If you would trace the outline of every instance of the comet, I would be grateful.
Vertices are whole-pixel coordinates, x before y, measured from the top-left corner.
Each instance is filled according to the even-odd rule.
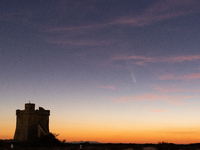
[[[134,83],[136,83],[136,80],[134,74],[132,72],[132,78]]]
[[[133,70],[128,63],[127,60],[125,60],[126,64],[126,65],[128,69],[131,74],[132,79],[134,83],[136,83],[136,79],[134,75]]]

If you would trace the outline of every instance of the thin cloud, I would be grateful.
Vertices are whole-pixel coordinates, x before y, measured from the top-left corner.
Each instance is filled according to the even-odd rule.
[[[163,95],[155,94],[147,93],[149,94],[140,95],[133,97],[138,101],[156,101],[160,100],[172,102],[178,101],[180,100],[194,98],[191,96],[177,96]]]
[[[117,55],[110,59],[110,61],[114,61],[127,60],[132,60],[135,65],[139,65],[142,66],[147,64],[148,63],[156,63],[160,62],[165,63],[180,63],[188,61],[193,62],[191,61],[196,61],[200,60],[200,55],[187,55],[177,56],[161,57],[151,57],[136,55],[127,56],[121,55]]]
[[[108,17],[107,19],[102,22],[95,22],[85,23],[82,25],[83,23],[77,24],[76,26],[72,25],[59,26],[59,25],[55,27],[48,27],[46,31],[48,33],[52,33],[56,34],[65,33],[65,35],[70,35],[73,37],[82,37],[87,34],[91,35],[100,30],[103,28],[109,28],[116,25],[121,26],[121,25],[125,26],[129,26],[142,27],[154,24],[161,21],[166,20],[173,19],[179,17],[185,16],[190,14],[199,12],[200,10],[198,9],[193,9],[198,7],[200,4],[198,1],[192,0],[191,1],[185,0],[178,1],[166,0],[162,0],[164,1],[159,1],[151,4],[146,10],[142,10],[144,11],[137,14],[133,15],[133,13],[127,14],[123,17],[123,12],[121,17],[116,16],[112,16],[116,19],[111,18],[113,17]],[[101,13],[101,10],[97,10],[93,8],[90,4],[84,3],[79,3],[75,5],[72,1],[72,3],[70,6],[73,5],[74,9],[70,8],[68,3],[70,2],[63,3],[65,4],[59,5],[62,9],[63,8],[61,12],[63,15],[61,15],[59,19],[57,21],[61,20],[67,17],[66,8],[67,6],[68,10],[69,10],[73,12],[78,8],[84,10],[82,11],[87,13],[88,9],[96,13]],[[90,37],[87,42],[83,40],[82,42],[70,41],[66,40],[66,41],[59,40],[60,38],[53,37],[56,39],[49,42],[60,44],[80,45],[100,45],[103,43],[100,41],[94,42]],[[135,63],[138,65],[145,65],[145,62],[149,62],[151,60],[145,60],[149,58],[145,58],[140,60]],[[176,61],[181,61],[182,58],[178,58],[181,59]],[[90,39],[92,41],[88,42]],[[153,60],[152,58],[151,63]],[[86,7],[87,9],[84,8]],[[100,44],[97,43],[99,42]]]
[[[124,102],[139,101],[166,101],[173,104],[178,105],[182,105],[185,103],[181,102],[180,101],[182,100],[194,98],[193,96],[175,96],[165,95],[159,94],[145,93],[147,94],[132,96],[127,96],[114,98],[110,98],[110,100],[117,102]]]
[[[146,10],[143,10],[136,15],[132,15],[132,13],[128,14],[125,15],[127,16],[123,16],[123,12],[121,12],[122,16],[122,17],[117,18],[119,17],[113,16],[117,19],[113,20],[112,18],[107,18],[107,21],[104,21],[104,23],[98,23],[81,26],[65,28],[57,28],[51,30],[64,30],[85,29],[90,29],[96,27],[103,27],[115,25],[123,25],[140,26],[144,26],[152,24],[161,21],[174,18],[183,16],[198,12],[199,12],[198,6],[200,5],[199,1],[193,0],[175,0],[177,1],[171,0],[160,0],[162,1],[155,2],[150,5],[149,6]],[[83,13],[88,12],[92,12],[98,14],[102,13],[102,9],[101,11],[98,7],[94,7],[99,5],[99,3],[103,3],[107,1],[102,1],[96,2],[98,1],[92,1],[93,5],[91,5],[91,3],[78,2],[80,3],[66,2],[62,2],[62,3],[58,5],[60,12],[62,12],[61,19],[66,18],[67,15],[66,10],[71,13],[76,13],[77,8],[83,11]]]
[[[183,76],[178,75],[170,74],[163,75],[159,77],[159,80],[187,80],[200,79],[200,73],[191,73],[193,74],[181,75]]]
[[[187,86],[182,86],[182,88],[176,88],[176,85],[160,86],[162,85],[155,85],[151,87],[158,92],[167,93],[172,93],[177,92],[175,93],[180,92],[196,92],[194,93],[199,92],[200,92],[200,90],[198,89],[191,89],[189,88],[188,90]]]
[[[170,61],[174,62],[178,62],[191,61],[195,61],[200,60],[200,55],[190,55],[186,56],[176,56],[168,58],[167,62],[168,60],[170,63]]]
[[[50,43],[57,44],[82,45],[94,45],[94,46],[110,44],[110,40],[103,41],[99,40],[93,40],[96,39],[95,33],[99,31],[104,28],[109,28],[113,26],[129,26],[142,27],[154,24],[158,22],[184,16],[191,14],[196,13],[200,11],[198,8],[200,4],[198,0],[175,0],[177,1],[169,0],[162,0],[157,2],[152,3],[148,8],[137,13],[138,14],[132,13],[123,15],[123,11],[120,16],[121,17],[110,15],[105,15],[104,20],[102,17],[102,22],[100,21],[83,22],[84,19],[80,16],[86,16],[85,13],[90,13],[92,12],[99,15],[102,14],[102,10],[99,9],[97,10],[98,3],[102,3],[102,0],[95,4],[96,0],[91,3],[80,2],[78,3],[64,1],[55,4],[54,7],[50,7],[49,10],[51,12],[58,10],[60,16],[48,20],[44,22],[38,22],[35,18],[43,12],[43,10],[35,10],[23,12],[19,11],[14,14],[10,13],[0,15],[0,20],[4,21],[7,20],[14,22],[19,22],[26,24],[32,28],[36,28],[39,32],[43,34],[44,40]],[[135,62],[135,64],[140,65],[144,65],[148,62],[154,62],[154,58],[144,57]],[[71,17],[75,17],[70,20],[76,20],[76,23],[68,24],[61,23],[65,20]],[[175,62],[181,61],[186,58],[176,58]],[[106,37],[104,34],[108,35],[108,32],[102,34],[102,38]],[[77,9],[81,10],[82,14],[77,13]],[[76,41],[77,37],[82,38],[80,41]],[[64,39],[67,34],[69,39]],[[62,33],[61,37],[56,35]],[[71,14],[76,14],[73,16],[69,15]],[[52,40],[48,40],[49,36]],[[191,60],[187,58],[189,61]]]
[[[200,79],[200,73],[195,73],[191,74],[184,76],[184,79],[189,80],[196,79]]]
[[[190,1],[186,0],[178,1],[166,0],[164,1],[160,1],[151,5],[148,9],[141,14],[137,16],[127,17],[122,17],[115,20],[112,24],[121,24],[126,25],[137,26],[141,27],[149,25],[156,23],[160,21],[172,19],[179,17],[188,15],[194,13],[199,12],[199,9],[193,9],[199,5],[198,1],[192,0]]]
[[[180,89],[172,87],[168,87],[164,86],[163,88],[163,86],[155,85],[153,87],[154,90],[164,93],[168,93],[177,92],[185,92],[189,91],[185,89]]]
[[[193,9],[198,7],[199,6],[199,2],[194,0],[189,1],[187,0],[176,1],[168,0],[164,0],[166,1],[161,1],[154,3],[141,13],[136,15],[132,15],[132,14],[120,17],[112,21],[111,22],[112,18],[106,22],[103,23],[93,24],[81,26],[71,27],[60,27],[51,29],[51,31],[61,31],[74,30],[87,29],[89,30],[97,28],[108,27],[114,25],[129,25],[138,27],[142,27],[150,25],[156,23],[160,21],[172,19],[179,17],[188,15],[190,14],[199,12],[199,9]]]
[[[58,23],[57,26],[58,27],[50,28],[51,24],[47,25],[49,27],[49,31],[63,31],[88,29],[89,30],[97,28],[108,27],[115,25],[126,25],[137,26],[141,27],[149,25],[165,20],[173,19],[175,18],[184,16],[200,12],[199,8],[200,4],[198,0],[163,0],[155,2],[154,2],[146,9],[141,11],[134,15],[133,14],[132,12],[123,16],[123,8],[121,11],[121,17],[115,16],[115,14],[113,14],[111,18],[108,14],[103,17],[107,19],[102,22],[93,22],[88,23],[88,24],[84,22],[84,25],[71,26],[65,27],[67,26],[61,26],[60,27]],[[75,2],[61,1],[63,2],[58,2],[53,5],[53,6],[49,8],[49,11],[55,11],[55,7],[56,8],[56,12],[59,12],[59,16],[53,19],[54,24],[55,23],[65,20],[70,17],[75,17],[76,20],[81,22],[82,20],[82,16],[85,17],[87,13],[94,13],[99,15],[102,14],[102,10],[98,7],[100,3],[101,4],[105,3],[107,1],[102,1],[96,2],[98,1],[93,1],[89,3],[82,2],[74,3]],[[23,12],[23,13],[19,11],[14,14],[9,13],[7,14],[0,15],[0,19],[10,18],[10,16],[16,15],[24,17],[27,16],[31,16],[25,12]],[[35,16],[39,15],[40,13],[44,11],[40,9],[33,13],[36,14],[30,18],[29,21],[33,22]],[[79,10],[83,13],[77,13],[77,10]],[[107,11],[111,13],[109,8]],[[71,16],[71,14],[76,14],[73,16]],[[48,21],[52,22],[52,19]],[[115,19],[112,18],[113,16]]]
[[[185,105],[187,103],[181,102],[178,100],[169,100],[169,104],[170,103],[174,105]],[[187,96],[189,97],[185,97],[182,99],[189,99],[194,97],[190,96],[192,97]]]

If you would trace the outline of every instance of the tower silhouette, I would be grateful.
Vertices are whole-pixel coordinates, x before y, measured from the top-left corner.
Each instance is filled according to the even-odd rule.
[[[19,141],[24,141],[33,140],[44,135],[49,134],[49,120],[50,110],[45,110],[44,108],[40,107],[39,106],[39,110],[35,110],[35,104],[29,102],[25,104],[25,110],[16,110],[16,128],[14,138],[14,140]]]

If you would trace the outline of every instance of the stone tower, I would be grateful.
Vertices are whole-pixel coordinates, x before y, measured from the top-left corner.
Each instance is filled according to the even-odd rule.
[[[16,128],[14,138],[14,140],[19,141],[24,141],[33,140],[49,133],[49,119],[50,111],[45,109],[41,107],[39,107],[39,110],[35,110],[35,104],[31,103],[26,103],[25,106],[25,110],[16,110],[16,118],[17,116],[16,123]]]

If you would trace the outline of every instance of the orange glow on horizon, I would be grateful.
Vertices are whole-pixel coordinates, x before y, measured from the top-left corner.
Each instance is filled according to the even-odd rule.
[[[121,125],[110,124],[108,125],[87,123],[83,124],[78,124],[68,123],[61,125],[58,123],[53,122],[50,125],[50,132],[57,134],[59,134],[58,139],[62,141],[66,139],[66,142],[79,141],[95,141],[103,143],[152,143],[165,142],[179,144],[200,143],[200,128],[191,127],[187,126],[177,126],[173,128],[165,127],[161,123],[160,125],[148,124],[148,127],[143,121],[143,124],[139,123],[135,123],[135,126],[121,124]],[[1,130],[0,135],[0,139],[13,139],[15,130],[15,125],[11,121],[0,126]]]
[[[198,132],[194,133],[177,131],[178,132],[167,132],[167,130],[159,131],[159,132],[155,130],[137,130],[127,131],[103,130],[95,130],[97,131],[91,130],[84,130],[78,129],[80,130],[69,130],[65,132],[62,132],[62,130],[57,130],[58,134],[59,132],[60,134],[57,138],[62,141],[62,140],[66,140],[66,142],[79,141],[95,141],[103,143],[153,143],[157,144],[159,142],[165,142],[169,143],[182,144],[197,143],[200,141],[200,137]]]
[[[142,143],[140,144],[147,143],[152,143],[156,144],[159,142],[163,142],[179,144],[199,143],[200,139],[199,132],[191,132],[187,131],[183,132],[180,130],[176,131],[172,131],[166,130],[161,131],[141,130],[123,131],[108,130],[110,129],[104,130],[92,130],[94,129],[88,130],[84,130],[80,129],[74,130],[67,129],[69,130],[63,130],[65,129],[61,128],[58,130],[51,130],[53,131],[57,134],[59,134],[58,139],[62,141],[66,139],[66,142],[80,141],[96,141],[102,143]],[[6,130],[4,130],[0,133],[1,139],[13,139],[14,135],[14,130],[10,130],[9,128],[3,128]]]

